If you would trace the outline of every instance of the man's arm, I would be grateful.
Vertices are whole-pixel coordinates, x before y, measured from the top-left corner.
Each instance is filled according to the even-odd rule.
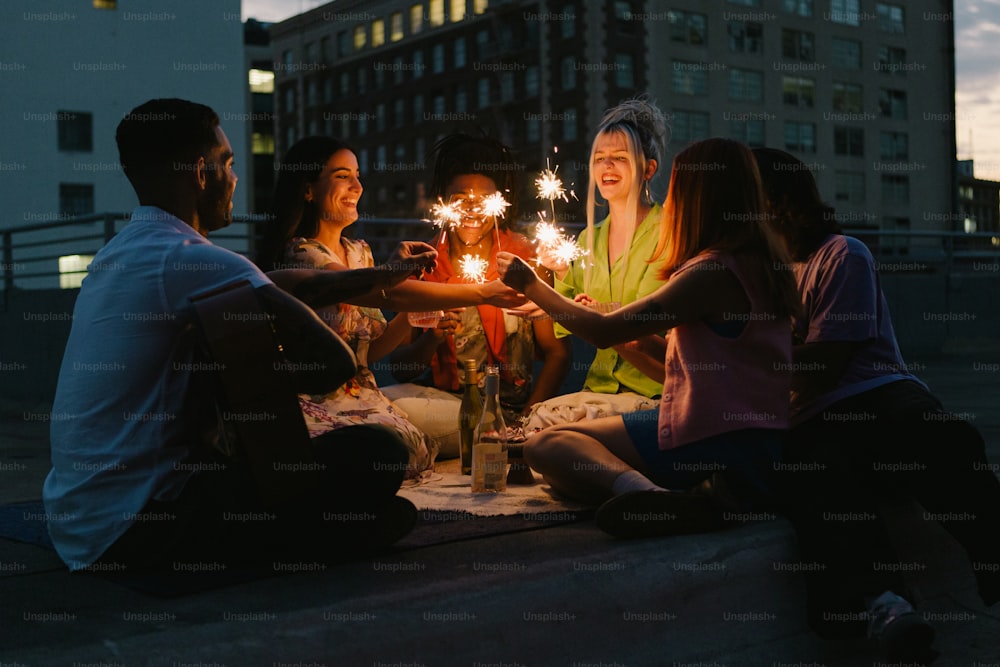
[[[284,354],[289,362],[289,373],[296,391],[306,393],[320,393],[330,391],[342,385],[356,373],[356,359],[350,347],[323,322],[311,308],[274,285],[261,285],[255,292],[264,310],[274,317],[273,323]]]

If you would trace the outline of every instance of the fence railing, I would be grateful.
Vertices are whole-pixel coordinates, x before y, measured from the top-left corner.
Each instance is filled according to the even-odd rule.
[[[80,217],[47,221],[0,229],[0,290],[59,287],[67,272],[59,269],[59,259],[68,255],[92,256],[128,223],[129,214],[109,212]],[[1000,272],[1000,235],[993,233],[972,233],[933,231],[885,230],[863,228],[846,230],[849,234],[858,237],[870,247],[883,272],[941,273]],[[387,257],[400,240],[429,240],[436,230],[427,222],[413,219],[363,218],[352,225],[350,236],[367,240],[377,260]],[[234,225],[211,235],[212,241],[246,255],[253,254],[263,216],[252,216],[234,216]],[[565,224],[566,232],[573,233],[583,225]],[[80,267],[69,274],[85,275],[85,267]]]

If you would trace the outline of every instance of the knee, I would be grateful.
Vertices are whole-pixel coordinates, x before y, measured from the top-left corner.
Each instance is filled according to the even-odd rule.
[[[546,465],[554,459],[563,455],[572,444],[574,432],[559,425],[542,431],[527,440],[524,445],[524,458],[530,467],[544,472]]]

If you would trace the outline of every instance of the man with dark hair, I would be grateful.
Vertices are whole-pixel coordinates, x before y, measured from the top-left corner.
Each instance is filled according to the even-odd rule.
[[[79,294],[52,410],[66,418],[51,422],[52,465],[43,492],[53,544],[72,571],[110,562],[179,570],[177,562],[266,562],[289,557],[323,558],[333,533],[354,547],[390,544],[410,530],[415,520],[414,506],[396,495],[408,457],[404,446],[392,432],[372,427],[345,428],[305,444],[321,482],[292,498],[268,503],[242,457],[224,457],[211,447],[222,439],[216,366],[207,356],[193,301],[203,295],[244,280],[265,312],[256,314],[272,328],[288,361],[287,377],[295,391],[319,391],[338,386],[355,373],[355,361],[349,349],[297,296],[317,305],[349,300],[391,286],[434,265],[435,253],[427,244],[402,243],[388,263],[369,269],[342,272],[289,270],[263,274],[246,258],[214,245],[204,236],[231,223],[234,190],[233,151],[214,110],[179,98],[148,101],[125,116],[116,132],[122,165],[140,201],[129,224],[96,255]],[[253,319],[255,313],[239,312],[234,319]],[[270,443],[276,448],[289,447],[288,441]]]

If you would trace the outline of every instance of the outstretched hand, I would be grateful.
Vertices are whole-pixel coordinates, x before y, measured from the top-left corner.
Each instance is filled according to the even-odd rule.
[[[414,241],[404,241],[399,243],[385,264],[390,274],[390,285],[395,285],[411,276],[419,277],[426,271],[433,270],[438,253],[433,247],[426,243]]]
[[[508,252],[497,252],[496,261],[501,280],[510,287],[519,292],[523,292],[538,279],[534,271],[518,256]]]
[[[483,303],[501,308],[514,308],[520,306],[526,302],[527,298],[516,290],[509,287],[499,280],[493,280],[483,286]]]

